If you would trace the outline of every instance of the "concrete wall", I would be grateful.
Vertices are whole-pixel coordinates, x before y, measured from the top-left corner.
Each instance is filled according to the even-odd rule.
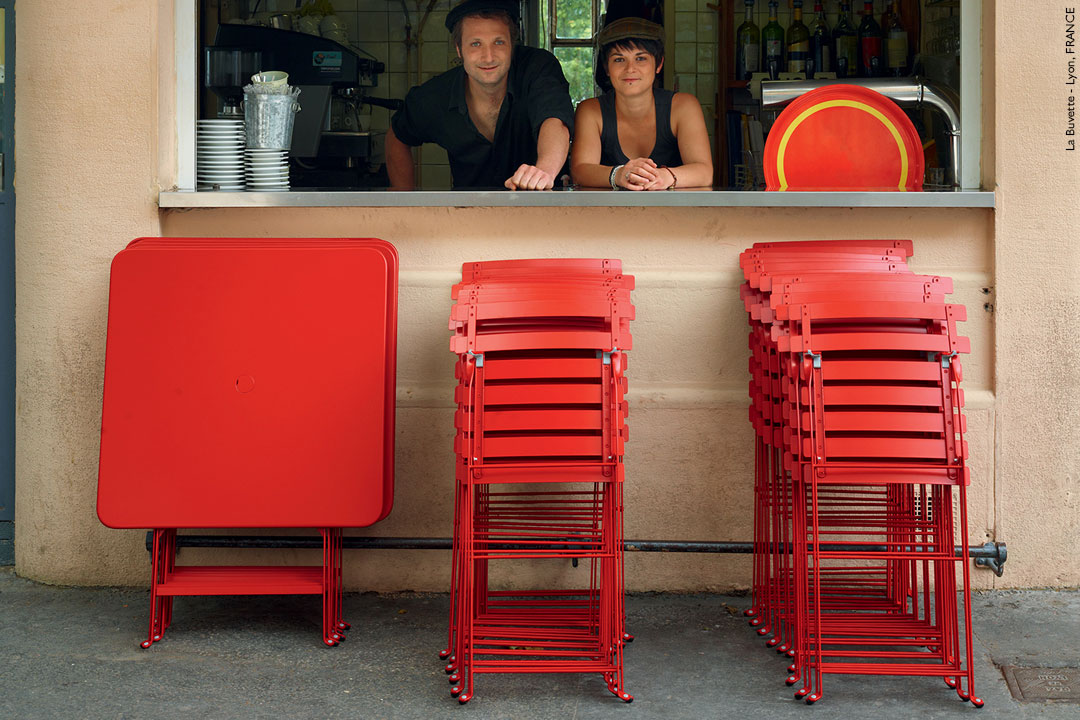
[[[997,401],[997,470],[995,479],[998,534],[1009,542],[1009,562],[1026,569],[1008,582],[1050,586],[1080,584],[1077,556],[1071,552],[1080,529],[1080,352],[1070,318],[1080,310],[1080,260],[1076,213],[1080,205],[1080,150],[1066,151],[1066,111],[1069,97],[1080,98],[1080,85],[1067,86],[1066,61],[1079,55],[1065,55],[1065,4],[1045,2],[1017,4],[1000,2],[996,25],[997,203],[995,222]]]
[[[17,168],[16,257],[16,483],[17,569],[30,577],[65,583],[111,582],[108,578],[137,577],[127,543],[96,521],[95,513],[97,452],[100,415],[109,263],[113,254],[133,237],[161,231],[156,205],[158,149],[157,3],[57,1],[20,3],[17,10],[16,164]]]
[[[968,305],[974,353],[964,360],[973,473],[970,541],[1007,540],[1011,556],[1001,586],[1080,585],[1080,559],[1049,549],[1075,536],[1077,487],[1075,477],[1076,345],[1063,321],[1077,305],[1076,252],[1068,246],[1078,164],[1061,150],[1063,94],[1063,56],[1044,39],[1064,35],[1060,8],[1049,3],[998,6],[990,26],[999,52],[987,51],[987,83],[997,80],[987,120],[996,145],[983,154],[997,165],[1000,210],[819,209],[298,209],[157,211],[153,179],[169,178],[173,150],[153,143],[171,111],[171,3],[69,2],[19,8],[19,71],[18,358],[16,558],[20,574],[52,583],[146,585],[147,567],[141,531],[108,531],[95,518],[96,465],[109,259],[131,238],[143,234],[186,235],[379,236],[394,242],[401,254],[398,474],[395,510],[385,522],[357,534],[448,535],[451,528],[452,355],[447,351],[449,291],[463,261],[520,256],[615,256],[638,278],[635,348],[630,357],[631,440],[627,452],[626,535],[633,538],[731,540],[750,538],[751,434],[747,424],[745,320],[737,300],[737,253],[754,241],[837,237],[911,237],[916,243],[915,269],[956,277],[956,300]],[[626,578],[631,589],[728,589],[749,584],[749,558],[631,554]],[[446,589],[448,568],[446,552],[348,552],[345,582],[353,589]],[[298,552],[183,551],[183,562],[294,562],[315,557]],[[73,66],[90,67],[84,101],[59,91]],[[546,577],[565,576],[569,570],[560,564],[537,571]],[[975,582],[988,587],[996,578],[977,570]]]

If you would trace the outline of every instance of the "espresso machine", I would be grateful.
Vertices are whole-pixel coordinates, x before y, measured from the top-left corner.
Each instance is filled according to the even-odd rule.
[[[360,108],[365,104],[397,110],[403,101],[377,97],[372,94],[385,67],[382,62],[362,55],[352,48],[330,39],[290,30],[242,24],[218,25],[214,45],[204,49],[204,85],[221,99],[218,117],[242,117],[243,86],[248,84],[252,74],[265,70],[280,70],[289,74],[289,84],[301,88],[290,153],[293,164],[293,186],[317,187],[378,185],[385,183],[372,177],[382,163],[384,132],[367,131],[362,127]]]

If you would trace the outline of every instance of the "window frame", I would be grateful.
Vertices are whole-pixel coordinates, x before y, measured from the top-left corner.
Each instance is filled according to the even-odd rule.
[[[592,37],[584,38],[558,38],[557,0],[546,0],[548,11],[548,41],[552,49],[556,47],[592,47]],[[595,33],[599,26],[601,11],[600,4],[601,0],[590,0],[592,12],[591,25]]]
[[[173,35],[174,66],[161,74],[176,78],[172,124],[175,144],[161,143],[163,159],[176,161],[164,163],[162,168],[175,167],[175,175],[166,171],[159,199],[160,207],[284,206],[560,206],[615,206],[638,205],[674,206],[756,206],[760,207],[811,206],[994,207],[994,192],[980,189],[981,176],[983,44],[982,9],[980,0],[960,0],[961,84],[961,185],[959,191],[939,193],[880,193],[860,191],[845,193],[772,193],[724,190],[693,193],[632,193],[635,201],[620,196],[617,201],[609,192],[576,191],[574,201],[567,201],[571,193],[545,193],[546,198],[525,199],[528,194],[460,191],[410,192],[358,190],[328,193],[283,192],[279,193],[196,193],[195,147],[198,82],[197,0],[174,0],[172,28],[162,30]],[[984,196],[963,198],[959,195]]]
[[[558,38],[558,18],[557,7],[559,0],[544,0],[547,10],[547,36],[545,40],[548,49],[554,54],[557,48],[593,48],[593,37],[581,38]],[[600,26],[600,20],[602,13],[602,0],[590,0],[592,14],[591,23],[594,34]],[[594,93],[598,90],[594,79],[591,87]],[[595,66],[592,73],[595,78]]]

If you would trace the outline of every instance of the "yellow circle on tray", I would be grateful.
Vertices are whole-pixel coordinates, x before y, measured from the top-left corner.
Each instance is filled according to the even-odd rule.
[[[832,100],[819,103],[799,114],[789,125],[781,139],[777,153],[777,168],[780,191],[787,190],[788,186],[784,165],[784,159],[787,143],[800,124],[814,114],[822,110],[834,107],[848,107],[866,112],[878,120],[888,129],[896,143],[900,154],[901,165],[898,191],[906,191],[909,162],[908,154],[899,131],[891,120],[878,110],[864,103],[852,100]]]

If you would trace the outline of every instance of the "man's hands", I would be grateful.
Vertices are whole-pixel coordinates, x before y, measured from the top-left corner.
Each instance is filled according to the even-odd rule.
[[[538,133],[536,165],[522,164],[504,184],[510,190],[545,190],[553,188],[555,180],[562,168],[568,154],[570,138],[569,131],[563,121],[555,117],[548,117],[541,125]]]
[[[555,175],[547,172],[536,166],[525,164],[521,164],[513,175],[505,181],[505,187],[511,190],[545,190],[552,189],[554,185]]]
[[[659,168],[651,158],[634,158],[625,164],[615,179],[618,186],[631,190],[665,190],[674,183],[674,176],[668,168]]]

